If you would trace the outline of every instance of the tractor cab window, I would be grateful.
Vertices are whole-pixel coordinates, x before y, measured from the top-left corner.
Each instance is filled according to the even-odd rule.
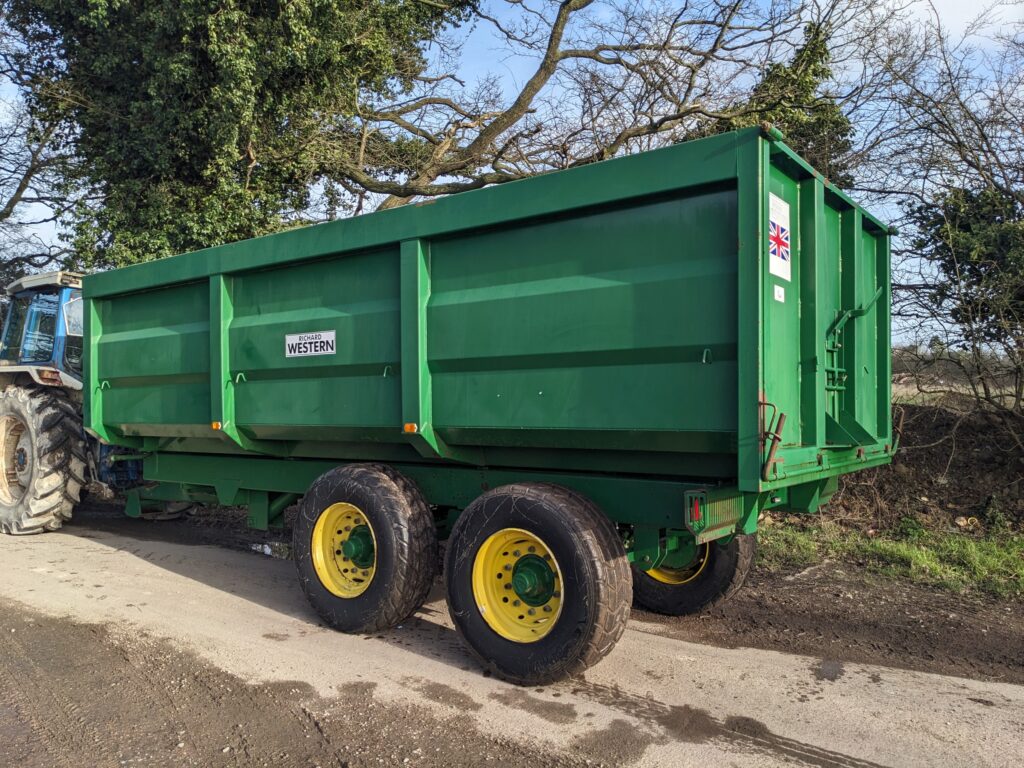
[[[24,297],[13,297],[10,302],[10,308],[3,341],[2,349],[0,349],[0,358],[10,364],[16,364],[20,361],[23,331],[32,297],[26,296]]]
[[[53,357],[54,339],[56,330],[59,299],[58,294],[46,294],[40,293],[33,296],[28,304],[21,341],[20,359],[22,363],[37,363],[50,361]]]
[[[65,364],[70,370],[81,372],[82,362],[84,323],[83,310],[83,303],[81,291],[75,290],[70,293],[68,301],[64,305],[63,310],[66,333],[65,350]]]

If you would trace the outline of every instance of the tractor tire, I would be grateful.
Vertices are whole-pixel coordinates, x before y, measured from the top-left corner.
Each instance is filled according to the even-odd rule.
[[[320,476],[302,498],[293,531],[293,551],[302,589],[319,616],[331,627],[348,633],[370,633],[388,629],[404,621],[424,603],[438,570],[438,548],[433,515],[417,486],[394,468],[378,464],[355,464],[334,469]]]
[[[0,521],[0,530],[8,534],[21,535],[56,530],[71,517],[86,481],[86,451],[80,409],[58,388],[12,386],[0,390]]]
[[[458,518],[450,538],[444,568],[450,614],[460,636],[485,667],[504,680],[521,685],[541,685],[576,675],[599,661],[612,649],[624,631],[630,611],[631,576],[623,543],[611,521],[592,501],[570,489],[547,483],[519,483],[490,490],[475,500]]]
[[[756,536],[737,534],[725,546],[718,541],[700,545],[693,562],[681,568],[657,568],[646,572],[633,565],[633,581],[634,601],[637,606],[663,615],[680,616],[702,612],[730,598],[740,590],[752,568],[756,552]]]

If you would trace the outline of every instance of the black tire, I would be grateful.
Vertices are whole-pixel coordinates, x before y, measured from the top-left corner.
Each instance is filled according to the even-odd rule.
[[[634,601],[637,606],[653,612],[673,616],[689,615],[706,610],[732,597],[743,585],[752,567],[756,551],[756,536],[738,534],[733,537],[729,543],[723,546],[717,541],[709,544],[707,554],[708,562],[693,580],[682,584],[666,584],[633,565],[633,591]]]
[[[316,480],[301,500],[293,531],[293,550],[301,586],[312,606],[329,626],[348,633],[369,633],[391,628],[406,619],[423,604],[438,571],[436,527],[430,509],[416,485],[396,470],[383,465],[361,464],[342,467],[329,471]],[[375,570],[369,585],[361,595],[343,599],[330,591],[317,574],[313,559],[313,534],[320,515],[334,503],[346,502],[360,509],[373,529],[375,540]]]
[[[64,521],[69,520],[85,483],[86,459],[81,413],[60,388],[22,387],[12,385],[0,391],[0,531],[16,535],[32,534],[59,529]]]
[[[580,673],[603,658],[615,645],[625,629],[630,609],[631,577],[624,546],[613,524],[593,502],[572,490],[556,485],[537,483],[520,483],[494,489],[477,498],[457,520],[451,535],[444,565],[449,609],[458,633],[484,666],[503,679],[522,685],[545,684]],[[492,535],[509,528],[526,530],[542,541],[550,550],[561,572],[560,611],[547,633],[531,642],[518,642],[502,636],[484,619],[473,591],[473,570],[477,554]]]

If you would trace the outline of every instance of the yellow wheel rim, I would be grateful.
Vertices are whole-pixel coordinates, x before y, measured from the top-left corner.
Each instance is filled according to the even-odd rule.
[[[694,560],[686,566],[681,568],[676,568],[663,565],[646,571],[648,575],[660,582],[671,585],[683,585],[696,579],[704,570],[710,559],[710,542],[698,548],[697,554]]]
[[[562,580],[559,565],[547,545],[538,537],[528,531],[517,528],[506,528],[490,536],[477,551],[473,565],[472,584],[475,601],[482,616],[489,626],[504,639],[520,643],[536,642],[550,633],[559,618],[562,605]]]
[[[314,569],[322,585],[337,597],[348,599],[357,597],[367,590],[373,579],[376,563],[376,541],[373,529],[363,512],[354,505],[347,503],[335,503],[323,511],[317,520],[312,535],[311,549]]]

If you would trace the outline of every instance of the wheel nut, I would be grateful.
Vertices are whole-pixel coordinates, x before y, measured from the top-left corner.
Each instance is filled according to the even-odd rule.
[[[509,571],[513,570],[512,569],[512,566],[508,564],[507,563],[504,567],[504,570]]]
[[[533,553],[537,550],[536,549],[534,545],[533,547],[532,545],[528,547],[528,552]]]
[[[552,610],[551,606],[549,605],[545,605],[543,608],[544,612],[546,612],[550,613]]]
[[[535,611],[533,608],[529,608],[531,609],[528,609],[528,614],[532,616],[533,615],[535,615]]]
[[[518,550],[514,550],[513,552],[513,556],[518,558],[519,556],[520,558],[520,551]]]
[[[517,607],[521,605],[520,600],[519,601],[518,599],[513,601],[513,605]]]

